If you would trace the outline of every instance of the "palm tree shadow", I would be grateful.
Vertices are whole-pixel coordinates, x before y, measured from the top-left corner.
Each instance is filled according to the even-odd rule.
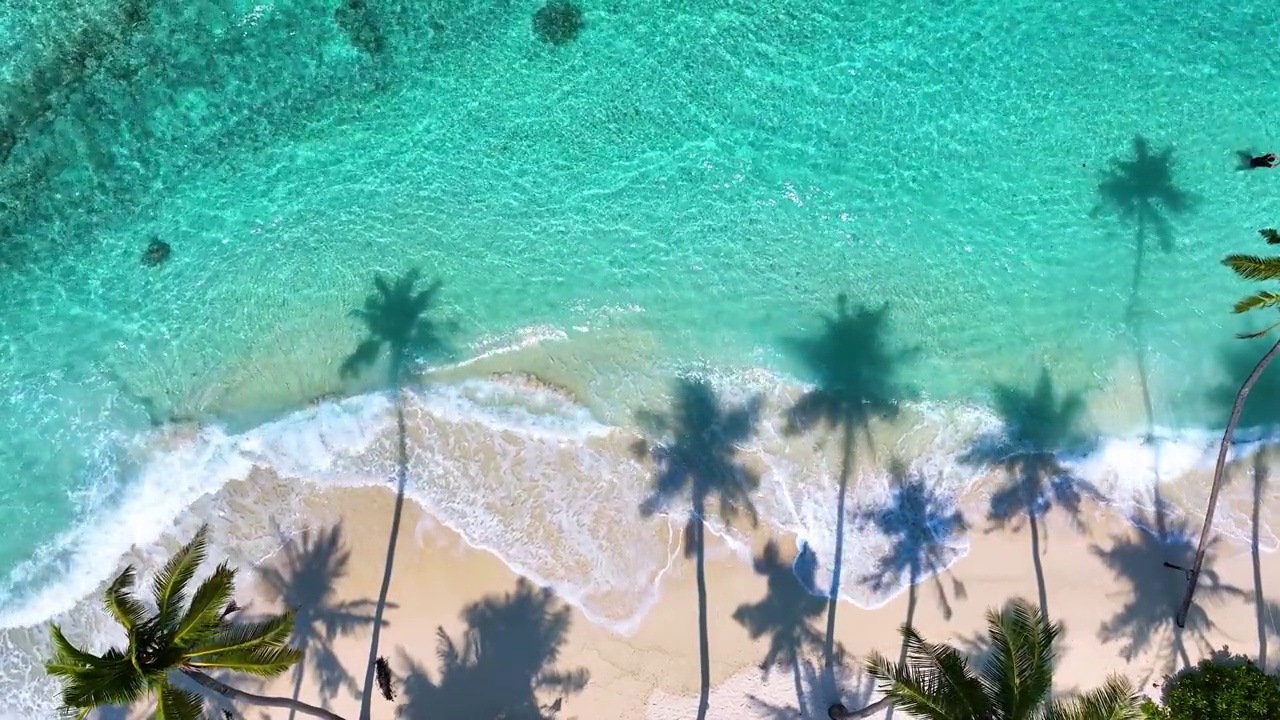
[[[1150,382],[1141,298],[1141,285],[1148,248],[1148,236],[1154,234],[1162,251],[1170,252],[1174,249],[1173,226],[1169,216],[1185,214],[1193,209],[1196,203],[1194,196],[1176,186],[1173,181],[1174,151],[1172,146],[1154,154],[1147,140],[1138,135],[1133,141],[1134,155],[1132,159],[1113,160],[1109,169],[1104,172],[1097,189],[1100,201],[1093,211],[1094,218],[1108,210],[1123,222],[1134,226],[1134,263],[1125,319],[1134,348],[1145,411],[1148,422],[1148,437],[1154,436],[1155,414],[1150,389]]]
[[[1203,569],[1200,591],[1188,613],[1184,628],[1178,628],[1175,620],[1186,581],[1185,570],[1195,553],[1194,532],[1185,522],[1170,519],[1167,507],[1157,488],[1151,513],[1143,512],[1134,519],[1140,530],[1113,537],[1110,547],[1094,546],[1092,551],[1114,575],[1128,586],[1126,601],[1119,611],[1101,626],[1097,637],[1104,642],[1122,641],[1121,656],[1127,661],[1132,661],[1150,649],[1168,644],[1168,654],[1157,653],[1154,666],[1138,684],[1143,684],[1153,677],[1173,674],[1181,663],[1183,667],[1191,665],[1188,640],[1202,652],[1210,650],[1209,635],[1216,628],[1204,605],[1227,597],[1248,595],[1244,591],[1222,583],[1213,569]],[[1211,558],[1217,544],[1216,538],[1208,544],[1206,559]]]
[[[830,708],[834,702],[847,707],[868,707],[875,692],[875,681],[864,673],[860,666],[838,665],[839,676],[832,684],[828,670],[808,660],[802,660],[797,673],[800,678],[800,693],[797,706],[774,704],[753,695],[748,696],[757,715],[773,720],[825,720],[830,717]],[[843,688],[842,692],[836,688]]]
[[[1147,139],[1139,135],[1133,139],[1133,158],[1113,160],[1097,185],[1099,203],[1090,214],[1095,218],[1110,210],[1123,222],[1133,224],[1136,244],[1141,254],[1149,237],[1154,236],[1164,251],[1172,251],[1174,244],[1172,226],[1167,216],[1184,214],[1192,210],[1198,201],[1194,195],[1177,187],[1173,180],[1174,150],[1171,146],[1155,153]]]
[[[1268,603],[1265,595],[1261,567],[1261,550],[1260,546],[1261,524],[1261,515],[1264,493],[1269,483],[1270,466],[1266,452],[1261,450],[1255,453],[1253,460],[1253,494],[1251,508],[1251,529],[1250,544],[1254,602],[1258,644],[1258,666],[1267,669],[1270,637],[1277,633],[1276,621],[1280,616],[1280,605],[1274,602]]]
[[[910,472],[896,459],[891,465],[892,495],[889,503],[877,510],[862,512],[858,522],[871,525],[891,542],[887,552],[879,559],[873,572],[867,574],[862,581],[880,595],[895,593],[905,587],[908,592],[908,606],[905,624],[912,627],[917,604],[918,583],[932,577],[938,601],[945,620],[952,616],[952,608],[941,576],[960,554],[952,543],[968,530],[968,524],[952,499],[939,495],[921,474]],[[965,585],[953,577],[951,593],[958,599],[966,597]]]
[[[837,295],[835,315],[822,317],[822,331],[816,337],[795,339],[788,343],[815,382],[814,388],[803,394],[788,412],[786,430],[789,435],[801,434],[823,426],[841,433],[841,466],[837,496],[835,545],[829,594],[833,602],[829,603],[825,637],[824,662],[829,676],[836,662],[834,644],[835,624],[843,562],[843,548],[848,482],[853,469],[855,438],[861,435],[870,453],[873,447],[870,426],[873,421],[888,421],[898,417],[899,403],[909,395],[897,378],[897,367],[919,354],[916,348],[899,349],[890,347],[888,336],[888,305],[873,310],[864,305],[851,311],[848,295]]]
[[[307,531],[284,546],[281,557],[257,571],[267,591],[268,600],[278,602],[296,613],[292,642],[305,653],[303,661],[294,666],[294,700],[298,697],[304,677],[309,670],[317,687],[320,704],[323,708],[343,690],[356,695],[361,689],[335,653],[333,643],[339,637],[360,632],[374,622],[375,601],[369,599],[340,601],[335,598],[337,582],[348,573],[350,557],[339,523],[317,533]]]
[[[400,686],[404,700],[396,715],[405,720],[542,720],[554,717],[567,696],[584,690],[590,677],[586,669],[563,670],[556,666],[570,626],[571,610],[556,598],[552,590],[535,587],[521,577],[512,593],[487,597],[468,606],[462,614],[466,627],[456,642],[440,627],[437,632],[437,656],[439,667],[434,674],[401,649],[398,658],[409,668]],[[539,693],[554,693],[558,699],[546,704],[540,703]]]
[[[451,350],[447,337],[458,328],[453,322],[436,323],[427,314],[436,304],[443,283],[439,279],[420,291],[417,286],[421,278],[421,270],[412,269],[390,283],[381,275],[374,278],[375,292],[367,296],[362,307],[351,312],[351,316],[364,324],[367,335],[344,360],[339,371],[342,379],[353,379],[376,367],[385,353],[389,354],[388,378],[392,389],[399,389],[405,372],[410,369],[410,363],[450,354]]]
[[[380,637],[394,563],[394,559],[408,478],[407,430],[402,391],[412,363],[420,362],[432,356],[449,355],[451,348],[446,336],[456,328],[452,323],[437,323],[427,316],[443,283],[436,281],[423,290],[416,289],[421,272],[414,268],[390,284],[381,276],[374,277],[375,291],[366,297],[362,307],[351,314],[365,325],[367,335],[341,365],[340,373],[344,379],[356,377],[376,364],[384,352],[389,356],[388,384],[394,393],[397,431],[396,494],[382,582],[374,614],[369,656],[361,692],[361,717],[368,717],[373,693]]]
[[[733,614],[734,620],[744,627],[753,640],[769,635],[769,649],[759,665],[766,679],[776,666],[791,670],[799,705],[803,708],[811,692],[823,695],[826,699],[815,698],[823,710],[837,700],[838,688],[809,683],[807,692],[803,671],[809,652],[820,652],[824,646],[824,633],[813,623],[824,615],[831,600],[811,594],[816,568],[811,549],[804,546],[791,563],[783,560],[776,541],[770,540],[754,562],[754,572],[766,578],[767,588],[765,597],[756,603],[740,605]],[[837,656],[843,659],[844,649],[837,645]]]
[[[672,409],[666,414],[643,410],[637,413],[637,420],[652,439],[641,441],[633,448],[638,456],[648,457],[655,466],[651,494],[640,506],[642,517],[651,517],[680,503],[689,510],[684,532],[684,553],[695,560],[699,615],[700,687],[697,720],[704,720],[708,708],[710,688],[710,670],[705,567],[705,522],[712,504],[726,527],[740,516],[746,516],[754,527],[758,520],[752,498],[760,483],[759,475],[738,461],[740,447],[754,435],[762,404],[758,396],[737,407],[724,408],[711,385],[703,380],[685,378],[676,382]]]
[[[1081,533],[1085,529],[1080,516],[1085,498],[1101,496],[1097,490],[1081,478],[1074,477],[1058,458],[1059,451],[1083,444],[1077,430],[1084,408],[1084,397],[1077,392],[1059,397],[1047,368],[1043,368],[1035,388],[1028,393],[1005,385],[994,388],[994,406],[1004,425],[1004,432],[979,437],[962,458],[962,462],[977,465],[996,465],[1006,470],[1007,482],[991,494],[988,511],[989,531],[1008,529],[1018,533],[1024,525],[1028,526],[1041,611],[1048,617],[1047,591],[1044,578],[1041,543],[1041,518],[1055,508],[1064,511],[1075,529]]]

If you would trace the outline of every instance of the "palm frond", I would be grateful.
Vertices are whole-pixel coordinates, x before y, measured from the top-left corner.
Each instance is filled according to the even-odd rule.
[[[970,670],[967,662],[951,645],[927,643],[913,628],[904,625],[901,630],[904,642],[904,662],[891,665],[882,657],[867,666],[873,677],[881,678],[882,690],[905,707],[917,707],[930,718],[937,717],[955,720],[984,717],[989,714],[990,703],[981,684]]]
[[[909,629],[912,636],[907,645],[908,662],[923,662],[937,669],[940,684],[939,690],[947,699],[947,704],[963,710],[966,714],[961,717],[984,717],[990,713],[991,700],[981,682],[971,671],[968,661],[951,645],[927,643],[911,629],[903,627],[904,639]]]
[[[133,587],[136,580],[136,573],[133,566],[128,566],[121,572],[106,590],[103,597],[104,603],[111,614],[127,631],[131,631],[144,622],[147,615],[147,610],[143,605],[133,594]]]
[[[61,675],[61,704],[68,708],[82,708],[106,705],[128,705],[138,700],[146,694],[149,682],[155,678],[138,673],[128,656],[114,649],[103,656],[98,664],[91,667],[81,667],[73,674]]]
[[[204,716],[203,702],[199,696],[191,692],[177,688],[167,682],[161,687],[153,720],[202,720]]]
[[[1237,301],[1233,307],[1233,312],[1238,314],[1246,312],[1254,309],[1274,307],[1280,304],[1280,293],[1268,291],[1260,291],[1255,294]]]
[[[53,645],[53,656],[46,664],[46,672],[53,676],[64,676],[73,675],[86,668],[102,667],[106,662],[104,658],[82,650],[66,639],[59,625],[54,623],[50,625],[50,634]]]
[[[159,611],[159,622],[162,627],[169,628],[176,622],[186,599],[186,588],[195,572],[206,556],[208,526],[204,525],[197,532],[191,541],[178,550],[167,562],[155,579],[153,585],[153,595]]]
[[[57,713],[59,718],[63,720],[84,720],[93,709],[93,707],[77,708],[69,707],[64,705],[59,707]]]
[[[238,650],[259,647],[283,647],[292,633],[294,625],[294,614],[290,611],[278,616],[270,617],[258,622],[223,625],[217,634],[185,652],[188,659],[231,652]]]
[[[1237,338],[1242,339],[1253,339],[1265,335],[1278,326],[1280,326],[1280,322],[1276,322],[1260,330],[1251,332],[1237,333]]]
[[[222,653],[202,655],[188,660],[185,665],[193,668],[208,669],[219,668],[268,678],[278,676],[293,667],[302,657],[302,652],[296,648],[257,646],[259,647],[240,648]]]
[[[1054,660],[1053,644],[1061,630],[1061,624],[1050,624],[1039,608],[1022,599],[1015,599],[1000,610],[989,610],[987,614],[988,630],[991,641],[991,652],[982,670],[982,682],[999,707],[1002,717],[1015,718],[1029,717],[1048,697],[1051,689]]]
[[[1047,720],[1140,720],[1143,716],[1140,708],[1141,696],[1127,679],[1117,675],[1111,675],[1102,687],[1067,700],[1053,703],[1047,715]]]
[[[884,656],[874,651],[866,660],[867,673],[878,681],[880,691],[893,699],[894,706],[900,708],[909,715],[926,720],[955,720],[950,710],[936,694],[936,680],[923,673],[917,673],[904,664],[892,663]]]
[[[234,593],[234,581],[236,572],[225,563],[221,563],[197,588],[185,613],[178,623],[172,640],[177,643],[199,641],[216,633],[222,622],[224,609]]]
[[[1268,244],[1275,245],[1280,244],[1280,231],[1278,231],[1274,228],[1267,228],[1259,230],[1260,235]]]
[[[1233,254],[1227,256],[1222,262],[1230,268],[1239,276],[1244,279],[1258,281],[1280,279],[1280,258],[1240,254]]]

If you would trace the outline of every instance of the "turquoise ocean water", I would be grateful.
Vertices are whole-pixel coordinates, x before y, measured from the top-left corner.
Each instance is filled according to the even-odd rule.
[[[930,474],[949,498],[972,492],[981,472],[960,461],[975,438],[1001,431],[991,403],[996,384],[1031,390],[1044,369],[1059,392],[1086,398],[1085,426],[1099,439],[1070,461],[1119,506],[1141,505],[1156,480],[1200,469],[1225,415],[1221,397],[1263,349],[1232,338],[1250,325],[1226,312],[1243,289],[1217,262],[1227,251],[1260,250],[1256,229],[1280,223],[1280,171],[1238,172],[1237,151],[1280,150],[1279,11],[1272,3],[1012,2],[980,7],[914,2],[583,2],[584,29],[563,46],[541,41],[530,22],[538,3],[375,0],[337,3],[131,0],[115,3],[39,0],[0,9],[0,538],[0,685],[23,717],[48,717],[52,695],[35,664],[43,645],[32,625],[72,611],[82,637],[109,638],[105,622],[81,603],[125,556],[145,564],[201,520],[212,520],[224,554],[251,563],[309,521],[298,508],[325,483],[378,483],[387,475],[389,403],[373,373],[344,380],[338,368],[362,337],[352,316],[379,276],[420,270],[424,282],[441,281],[435,316],[451,328],[452,352],[428,361],[445,372],[413,395],[415,498],[438,518],[622,631],[635,624],[671,555],[634,558],[614,551],[653,531],[637,517],[645,471],[624,449],[637,407],[662,406],[671,377],[693,371],[711,379],[729,403],[759,393],[782,409],[811,381],[787,340],[817,334],[839,295],[886,310],[889,344],[915,350],[900,367],[906,414],[875,440]],[[784,434],[773,412],[749,449],[766,471],[758,504],[765,520],[827,548],[835,518],[831,454]],[[260,487],[263,502],[246,503],[219,490],[257,465],[300,481]],[[871,463],[858,474],[864,499],[885,490],[884,467]],[[157,237],[173,247],[166,264],[146,268],[140,254]],[[516,485],[537,508],[532,519],[514,512]],[[544,384],[496,378],[498,371],[536,374]],[[871,605],[885,598],[854,587],[849,600]],[[1266,393],[1251,438],[1267,435]]]

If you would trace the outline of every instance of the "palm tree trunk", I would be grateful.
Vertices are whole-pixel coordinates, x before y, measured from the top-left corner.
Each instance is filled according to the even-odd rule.
[[[1239,421],[1247,396],[1263,371],[1280,351],[1280,342],[1277,342],[1259,361],[1239,389],[1226,427],[1221,440],[1204,521],[1192,567],[1189,571],[1187,587],[1175,619],[1179,629],[1184,627],[1202,567],[1218,498],[1224,477],[1226,458],[1232,443],[1232,438],[1235,428]]]
[[[182,673],[204,687],[230,700],[243,702],[263,707],[281,708],[328,720],[346,720],[340,716],[330,711],[294,699],[259,695],[231,687],[199,671],[192,669],[182,669]]]

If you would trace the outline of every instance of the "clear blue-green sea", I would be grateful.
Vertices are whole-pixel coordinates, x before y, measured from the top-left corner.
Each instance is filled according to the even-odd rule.
[[[1241,171],[1239,154],[1280,150],[1280,7],[1258,0],[1176,6],[1151,0],[993,3],[582,0],[579,32],[549,43],[534,26],[538,1],[19,0],[0,7],[0,625],[0,717],[51,717],[54,691],[39,667],[43,621],[61,616],[86,643],[112,639],[108,622],[86,600],[123,561],[147,564],[207,520],[223,557],[255,563],[308,523],[326,485],[384,483],[391,471],[392,400],[382,367],[339,372],[365,333],[356,316],[376,282],[418,272],[420,289],[439,281],[428,312],[447,343],[413,360],[425,373],[406,392],[411,424],[411,495],[432,516],[623,633],[642,617],[672,552],[636,555],[654,529],[636,510],[647,490],[646,468],[627,450],[646,408],[668,407],[674,377],[704,377],[727,406],[763,397],[765,410],[743,450],[761,471],[760,518],[829,555],[836,503],[836,446],[785,432],[784,410],[820,378],[795,350],[847,301],[851,313],[883,311],[882,340],[892,356],[897,418],[879,422],[854,476],[854,496],[871,505],[889,492],[890,458],[907,462],[956,503],[983,494],[987,468],[970,451],[1009,430],[996,387],[1032,394],[1047,376],[1057,398],[1080,398],[1078,425],[1054,449],[1120,513],[1139,513],[1161,482],[1171,497],[1198,499],[1234,386],[1266,347],[1233,337],[1269,321],[1229,313],[1247,287],[1219,264],[1227,252],[1266,252],[1256,230],[1280,223],[1280,170]],[[1280,384],[1255,394],[1244,438],[1267,439]],[[840,593],[853,603],[880,604],[888,591],[859,586],[855,562]],[[851,545],[869,558],[884,540],[854,527]],[[153,240],[170,246],[163,263],[143,262]],[[254,467],[277,479],[244,484]],[[1223,530],[1240,534],[1229,507]]]

